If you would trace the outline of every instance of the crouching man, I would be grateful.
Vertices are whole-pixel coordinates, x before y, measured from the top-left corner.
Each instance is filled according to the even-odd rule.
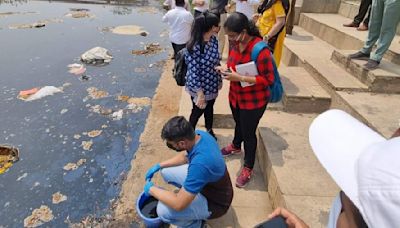
[[[164,126],[162,130],[161,136],[169,148],[179,152],[173,157],[155,165],[149,169],[146,175],[146,184],[144,188],[145,194],[151,195],[159,200],[157,211],[158,216],[166,223],[173,224],[179,227],[202,227],[207,219],[217,218],[225,214],[228,210],[231,204],[233,196],[233,190],[231,181],[223,158],[220,152],[218,144],[212,136],[204,131],[198,130],[194,130],[191,125],[184,117],[176,116],[169,120]],[[162,189],[154,185],[151,179],[155,173],[159,171],[166,183],[174,185],[180,189],[177,193]]]

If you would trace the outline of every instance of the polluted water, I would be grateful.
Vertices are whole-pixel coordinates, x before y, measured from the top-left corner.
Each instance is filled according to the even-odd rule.
[[[145,201],[141,209],[142,214],[146,217],[149,218],[157,218],[158,216],[156,211],[158,202],[158,200],[153,197],[151,197]]]

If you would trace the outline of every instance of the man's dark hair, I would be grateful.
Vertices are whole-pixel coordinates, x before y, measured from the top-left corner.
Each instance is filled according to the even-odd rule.
[[[161,139],[176,142],[186,139],[190,140],[194,140],[195,138],[195,132],[193,128],[189,122],[182,116],[176,116],[172,118],[171,118],[163,127],[161,134]]]
[[[183,0],[175,0],[176,7],[177,6],[184,7],[185,3],[185,1]]]

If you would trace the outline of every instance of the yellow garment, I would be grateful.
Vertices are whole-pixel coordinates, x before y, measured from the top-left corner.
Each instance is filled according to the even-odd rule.
[[[263,37],[268,34],[276,22],[276,18],[281,17],[285,17],[286,15],[281,1],[276,1],[269,9],[265,10],[258,20],[257,23],[257,27],[259,28],[260,32]],[[285,27],[279,35],[274,48],[274,58],[278,67],[279,67],[280,62],[282,54],[283,44],[286,33],[286,29]]]

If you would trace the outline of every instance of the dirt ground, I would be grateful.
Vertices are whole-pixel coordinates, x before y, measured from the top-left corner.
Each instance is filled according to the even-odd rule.
[[[173,156],[173,152],[166,147],[160,136],[162,127],[166,121],[178,114],[181,94],[181,87],[177,86],[172,76],[173,60],[168,60],[165,65],[163,71],[156,93],[152,101],[152,106],[143,132],[140,138],[140,145],[135,155],[135,157],[131,162],[131,169],[128,174],[126,181],[123,183],[118,204],[116,206],[114,218],[116,223],[127,225],[133,221],[138,221],[137,215],[135,211],[135,203],[138,196],[143,190],[143,187],[145,182],[144,177],[147,170],[149,168],[154,164]],[[158,176],[155,176],[155,183],[159,182]]]

